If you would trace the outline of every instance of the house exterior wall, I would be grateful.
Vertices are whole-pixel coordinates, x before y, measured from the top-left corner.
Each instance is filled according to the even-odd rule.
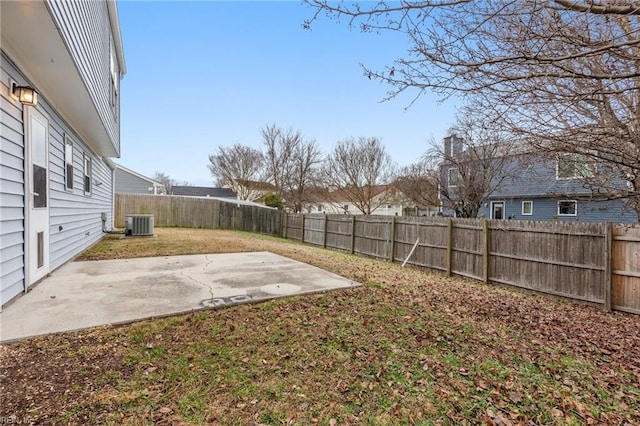
[[[115,171],[115,193],[122,193],[145,194],[159,194],[155,189],[157,187],[151,182],[117,167]]]
[[[113,219],[114,164],[103,156],[118,155],[120,147],[119,122],[119,83],[125,67],[114,0],[94,1],[76,1],[47,0],[39,2],[7,3],[2,5],[2,38],[0,57],[0,305],[4,305],[25,290],[39,278],[75,257],[102,237],[104,227],[110,227]],[[45,215],[40,205],[32,211],[27,179],[32,169],[26,166],[28,149],[26,139],[27,120],[29,116],[38,117],[40,125],[46,125],[46,141],[47,199]],[[19,85],[33,86],[39,95],[37,107],[25,106],[10,96],[10,84],[13,79]],[[27,248],[34,250],[36,232],[45,235],[45,267],[31,258]],[[73,189],[66,186],[65,147],[67,141],[72,141]],[[85,191],[85,159],[90,159],[91,171],[89,178],[91,191]]]
[[[9,90],[7,84],[9,76],[4,57],[0,57],[0,117],[0,208],[1,212],[0,219],[0,305],[10,298],[23,291],[25,275],[24,264],[24,183],[24,131],[21,104],[15,102],[6,96]]]
[[[92,100],[117,152],[120,153],[119,101],[112,105],[111,96],[111,66],[115,67],[115,72],[117,76],[115,80],[118,96],[120,91],[119,82],[120,71],[118,61],[111,61],[111,54],[115,55],[115,42],[112,37],[110,17],[106,1],[76,1],[54,0],[46,3],[74,62],[85,83]]]
[[[557,179],[557,161],[554,155],[546,155],[535,153],[522,153],[517,155],[511,155],[503,165],[505,179],[485,201],[478,213],[480,217],[493,218],[492,204],[496,202],[504,202],[504,219],[531,220],[548,220],[594,222],[637,223],[638,219],[637,214],[632,210],[625,207],[621,200],[591,200],[591,190],[581,178]],[[577,202],[577,210],[575,215],[560,215],[558,209],[558,201],[573,201]],[[532,201],[532,215],[523,215],[522,210],[522,201]],[[452,213],[450,209],[446,209],[446,213]],[[446,170],[446,164],[441,167]]]
[[[107,214],[106,224],[112,223],[113,213],[113,171],[106,160],[95,154],[50,105],[45,98],[40,96],[37,110],[45,114],[49,121],[49,235],[50,269],[55,269],[79,254],[102,238],[103,232],[102,212]],[[25,290],[25,206],[24,202],[25,184],[25,152],[23,108],[20,103],[8,97],[8,88],[5,82],[10,78],[22,84],[26,84],[20,72],[3,53],[1,64],[2,85],[0,99],[2,112],[0,146],[2,157],[0,168],[0,204],[2,212],[0,222],[0,306]],[[65,135],[73,141],[74,189],[66,190],[64,157]],[[92,159],[92,190],[90,195],[85,195],[83,183],[84,177],[84,156]]]
[[[312,213],[318,213],[318,207],[322,206],[324,210],[323,212],[330,214],[340,214],[361,215],[363,214],[353,203],[344,201],[346,202],[319,203],[316,205],[311,205]],[[391,204],[385,204],[375,209],[370,213],[373,215],[396,216],[402,216],[403,210],[403,204]],[[345,211],[345,205],[347,208]]]
[[[504,202],[505,209],[504,214],[504,219],[527,220],[548,220],[592,222],[637,223],[637,216],[635,212],[625,207],[620,200],[600,201],[582,200],[571,196],[554,198],[542,197],[502,198],[498,195],[494,195],[483,205],[479,213],[481,217],[491,218],[491,207],[494,202]],[[575,200],[577,204],[577,211],[575,216],[564,215],[558,215],[558,202],[564,200]],[[532,201],[532,215],[527,215],[522,214],[522,201]]]
[[[480,212],[487,218],[491,218],[491,202],[505,201],[505,218],[528,220],[548,220],[594,222],[637,223],[637,215],[634,210],[627,209],[620,200],[590,200],[591,192],[582,179],[557,179],[557,162],[554,156],[550,158],[534,154],[525,154],[512,157],[505,167],[519,171],[509,178],[490,196]],[[576,201],[577,210],[575,215],[559,215],[558,201]],[[522,201],[532,201],[532,215],[522,215]]]

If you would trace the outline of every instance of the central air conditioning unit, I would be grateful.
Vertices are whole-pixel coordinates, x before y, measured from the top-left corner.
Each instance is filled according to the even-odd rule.
[[[135,215],[125,215],[125,235],[130,236],[153,236],[154,232],[154,216],[150,214],[139,214]]]

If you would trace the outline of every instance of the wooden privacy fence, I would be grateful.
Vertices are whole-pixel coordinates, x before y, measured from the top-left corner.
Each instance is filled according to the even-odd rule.
[[[484,281],[502,283],[535,291],[603,305],[606,310],[615,309],[640,314],[640,228],[600,223],[547,222],[470,219],[453,219],[434,217],[403,217],[324,215],[286,215],[283,228],[283,237],[342,251],[411,264]]]
[[[278,210],[236,203],[231,200],[227,202],[214,199],[195,197],[136,194],[115,194],[115,227],[123,228],[125,216],[129,214],[154,214],[154,225],[160,227],[177,227],[223,229],[232,229],[281,236],[282,224],[282,213]]]

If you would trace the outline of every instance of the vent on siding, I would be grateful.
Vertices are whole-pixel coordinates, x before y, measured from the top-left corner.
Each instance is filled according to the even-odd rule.
[[[154,232],[154,215],[142,215],[125,215],[125,235],[134,236],[152,236]]]

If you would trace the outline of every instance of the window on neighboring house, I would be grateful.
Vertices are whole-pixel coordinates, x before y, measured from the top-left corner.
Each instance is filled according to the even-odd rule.
[[[92,183],[91,179],[92,173],[92,168],[91,159],[85,152],[84,161],[84,191],[86,195],[90,195],[92,190]]]
[[[532,215],[533,209],[533,201],[522,201],[522,215],[529,216],[527,215]]]
[[[453,187],[458,186],[462,179],[461,175],[458,169],[456,168],[449,168],[448,171],[448,186]]]
[[[324,206],[322,205],[318,205],[317,208],[318,212],[322,212],[324,210]]]
[[[577,216],[577,201],[573,200],[563,200],[558,202],[558,216]]]
[[[65,148],[64,152],[65,166],[65,188],[68,190],[73,190],[73,179],[74,175],[73,156],[73,143],[71,139],[65,134]]]
[[[346,212],[347,211],[349,210],[349,206],[348,205],[344,205],[343,208]]]
[[[556,169],[556,173],[557,179],[576,179],[592,177],[595,175],[596,167],[593,160],[582,154],[568,153],[563,154],[559,154],[557,158]]]

